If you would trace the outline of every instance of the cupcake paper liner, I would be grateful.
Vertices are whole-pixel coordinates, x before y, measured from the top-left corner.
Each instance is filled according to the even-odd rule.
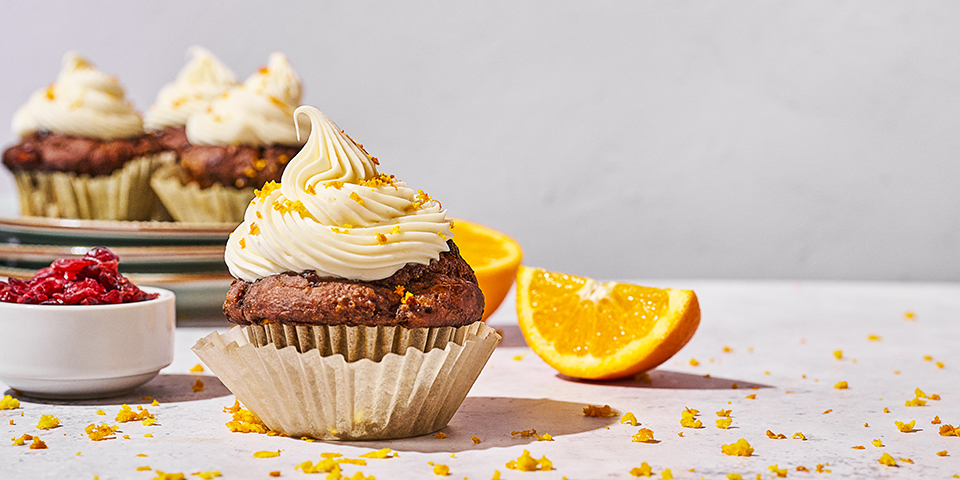
[[[165,211],[150,187],[150,179],[154,171],[169,158],[163,154],[136,158],[126,163],[123,167],[109,175],[93,176],[53,171],[19,171],[14,173],[20,196],[21,213],[26,216],[35,216],[78,219],[115,220],[164,220]]]
[[[500,340],[494,329],[479,321],[466,326],[414,329],[399,327],[294,327],[290,330],[258,327],[233,327],[222,336],[215,332],[199,340],[192,349],[246,407],[259,416],[268,427],[292,437],[306,436],[326,440],[366,440],[403,438],[434,432],[446,426],[464,399]],[[348,356],[357,356],[359,360],[349,361]],[[337,350],[341,353],[322,354]]]
[[[213,222],[226,222],[239,223],[243,221],[243,216],[247,206],[254,197],[254,188],[250,187],[239,189],[216,184],[202,190],[197,183],[193,181],[184,186],[179,179],[180,166],[168,165],[158,170],[151,179],[150,184],[162,203],[175,221],[196,223]]]

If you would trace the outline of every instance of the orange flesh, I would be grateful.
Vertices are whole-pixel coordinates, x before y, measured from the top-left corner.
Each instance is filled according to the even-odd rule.
[[[605,357],[616,353],[635,340],[645,337],[668,308],[668,294],[664,290],[627,284],[616,284],[610,293],[595,300],[589,298],[592,291],[603,287],[595,283],[588,285],[587,279],[571,275],[537,271],[531,280],[529,292],[533,314],[532,319],[537,329],[558,353],[567,355]]]
[[[475,269],[484,267],[489,265],[492,259],[498,259],[506,257],[510,254],[499,242],[492,241],[487,237],[474,232],[467,228],[456,228],[456,225],[453,230],[455,236],[454,241],[461,247],[460,252],[461,256],[469,265]]]

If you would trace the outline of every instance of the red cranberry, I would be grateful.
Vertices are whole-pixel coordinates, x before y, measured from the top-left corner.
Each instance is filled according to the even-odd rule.
[[[11,278],[8,282],[0,282],[0,302],[38,304],[88,305],[125,303],[155,299],[159,294],[149,294],[141,290],[120,274],[118,268],[119,258],[107,248],[98,247],[90,250],[82,259],[60,259],[53,262],[50,267],[38,270],[32,279],[25,281]]]

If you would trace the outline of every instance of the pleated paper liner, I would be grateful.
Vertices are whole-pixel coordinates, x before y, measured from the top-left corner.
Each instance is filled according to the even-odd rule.
[[[426,352],[436,348],[445,348],[448,342],[461,344],[471,330],[471,325],[459,327],[442,327],[409,329],[400,326],[354,327],[341,325],[331,326],[294,326],[274,323],[261,326],[246,326],[246,333],[252,344],[261,347],[273,343],[280,349],[291,345],[301,352],[317,348],[322,356],[343,355],[348,363],[364,358],[379,361],[388,353],[404,354],[410,347]]]
[[[154,171],[162,165],[167,158],[162,154],[136,158],[128,162],[121,168],[109,175],[93,176],[53,171],[19,171],[14,173],[20,196],[21,211],[23,215],[60,218],[106,220],[163,220],[169,218],[150,186],[150,179]]]
[[[410,437],[432,433],[446,426],[470,390],[501,338],[494,329],[479,321],[464,327],[414,330],[439,330],[435,332],[369,332],[367,327],[343,327],[364,332],[334,331],[329,339],[317,340],[324,332],[279,332],[266,342],[267,329],[235,326],[222,336],[215,332],[199,340],[192,349],[246,407],[259,416],[269,428],[293,437],[305,436],[327,440],[378,440]],[[279,346],[279,341],[288,342],[296,340],[301,350],[294,345]],[[325,348],[342,352],[322,355]],[[359,355],[359,360],[349,361],[346,355]],[[312,341],[312,347],[300,339]]]
[[[240,189],[216,184],[202,190],[196,182],[191,182],[185,185],[180,181],[180,166],[168,165],[158,170],[151,180],[150,184],[174,220],[181,222],[201,223],[212,222],[226,222],[241,223],[247,206],[254,197],[254,187],[249,187]]]

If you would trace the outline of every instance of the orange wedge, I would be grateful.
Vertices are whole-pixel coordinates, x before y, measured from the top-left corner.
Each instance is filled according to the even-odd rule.
[[[477,277],[480,288],[484,295],[485,301],[483,320],[487,319],[500,305],[513,284],[522,256],[520,245],[513,239],[503,233],[479,224],[460,219],[451,219],[451,230],[462,257],[473,269]]]
[[[577,378],[602,380],[621,378],[654,368],[675,354],[691,339],[699,324],[700,314],[698,299],[692,290],[660,289],[616,282],[599,283],[593,279],[521,266],[517,278],[517,309],[520,328],[530,347],[547,363],[564,375]]]

